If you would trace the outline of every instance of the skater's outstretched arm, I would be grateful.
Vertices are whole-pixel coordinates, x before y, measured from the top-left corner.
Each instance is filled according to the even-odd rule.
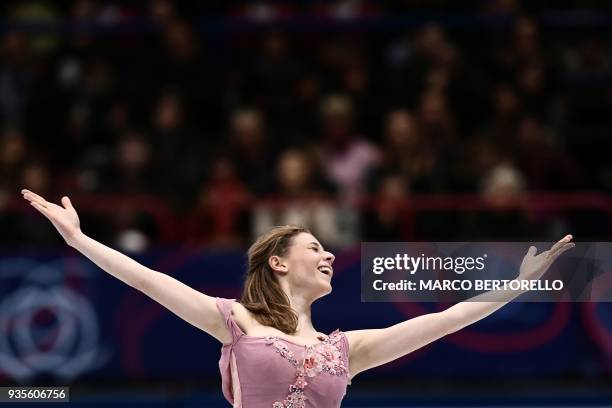
[[[386,328],[349,331],[346,334],[349,342],[350,358],[350,369],[352,377],[365,370],[390,362],[414,351],[440,338],[457,331],[488,316],[524,292],[520,290],[499,290],[484,293],[468,300],[459,303],[441,312],[425,314],[405,321]],[[552,263],[563,253],[576,245],[571,242],[572,236],[567,235],[548,250],[536,255],[536,248],[532,246],[527,252],[522,262],[517,280],[539,280]]]
[[[227,342],[232,339],[229,330],[216,306],[216,299],[200,292],[163,273],[151,269],[139,263],[125,255],[87,236],[81,231],[78,215],[69,198],[65,196],[61,199],[61,206],[48,201],[39,195],[24,188],[21,192],[26,200],[49,220],[58,231],[68,245],[76,249],[106,272],[144,293],[189,323],[208,333],[222,342]]]

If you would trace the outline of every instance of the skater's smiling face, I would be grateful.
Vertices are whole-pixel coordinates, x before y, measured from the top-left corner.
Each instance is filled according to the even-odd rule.
[[[286,252],[283,256],[272,255],[268,260],[270,268],[274,271],[282,287],[291,294],[303,296],[313,301],[331,292],[331,281],[333,274],[333,263],[336,257],[330,252],[325,250],[319,241],[311,233],[303,232],[296,235],[291,239],[291,243]]]

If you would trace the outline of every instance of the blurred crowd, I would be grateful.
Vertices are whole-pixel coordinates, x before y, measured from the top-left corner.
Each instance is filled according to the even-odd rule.
[[[611,191],[612,66],[610,33],[586,25],[561,29],[541,17],[547,9],[536,9],[526,1],[498,0],[467,2],[461,8],[451,1],[404,1],[192,2],[157,0],[124,5],[111,1],[76,0],[72,2],[18,1],[4,2],[0,43],[0,225],[17,230],[31,224],[2,213],[2,202],[24,187],[56,200],[63,194],[151,195],[167,201],[185,223],[184,238],[194,243],[240,244],[277,223],[305,222],[331,247],[367,240],[403,239],[402,209],[395,203],[419,193],[474,193],[502,207],[530,191]],[[514,216],[459,220],[464,229],[491,238],[503,228],[510,239],[533,235],[523,218]],[[154,241],[156,232],[147,217],[133,216],[107,223],[89,223],[90,229],[116,229],[122,224]],[[456,218],[423,218],[444,237],[457,226]],[[129,233],[121,237],[128,248],[142,246],[143,238]],[[22,240],[31,242],[33,232],[27,229]]]

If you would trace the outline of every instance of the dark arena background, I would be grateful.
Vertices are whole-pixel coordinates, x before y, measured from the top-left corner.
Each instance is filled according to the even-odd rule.
[[[612,229],[612,3],[604,1],[450,0],[415,1],[141,1],[2,1],[0,31],[0,386],[69,385],[72,406],[229,407],[221,394],[219,369],[220,343],[105,272],[65,244],[51,224],[19,197],[24,186],[54,202],[68,194],[79,214],[84,233],[211,296],[239,297],[245,268],[245,250],[255,237],[275,224],[303,223],[337,256],[332,294],[314,304],[313,319],[320,332],[383,327],[449,306],[423,303],[362,303],[360,297],[360,241],[555,241],[570,232],[576,241],[609,241]],[[513,303],[479,322],[392,363],[359,374],[349,387],[342,407],[612,407],[612,305],[608,303]]]

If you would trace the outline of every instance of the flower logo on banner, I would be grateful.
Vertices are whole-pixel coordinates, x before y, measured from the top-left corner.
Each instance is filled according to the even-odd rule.
[[[70,380],[85,372],[95,369],[108,360],[108,353],[101,349],[99,342],[99,323],[91,303],[77,291],[65,284],[66,278],[76,275],[81,278],[89,275],[84,271],[70,272],[52,264],[40,264],[31,259],[14,258],[3,260],[0,264],[0,287],[11,287],[10,292],[0,294],[0,372],[18,381],[22,382],[43,373],[53,375],[66,380]]]

